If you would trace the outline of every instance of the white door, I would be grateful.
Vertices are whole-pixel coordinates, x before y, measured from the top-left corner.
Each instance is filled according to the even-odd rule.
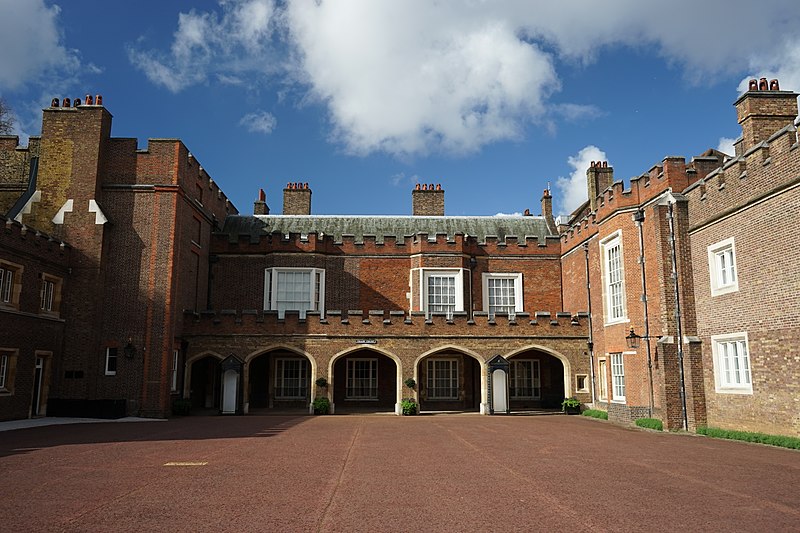
[[[492,374],[492,406],[495,413],[500,412],[506,412],[508,409],[508,402],[507,393],[508,389],[507,384],[507,376],[505,371],[499,370],[495,370]]]
[[[231,369],[226,371],[223,376],[223,385],[222,398],[223,396],[222,411],[223,414],[234,414],[236,411],[236,402],[238,390],[238,373],[234,370]]]

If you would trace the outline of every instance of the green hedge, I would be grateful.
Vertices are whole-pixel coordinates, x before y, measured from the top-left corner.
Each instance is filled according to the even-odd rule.
[[[582,416],[587,416],[599,419],[608,420],[608,414],[606,411],[593,409],[587,409],[582,412]]]
[[[635,421],[635,425],[641,427],[661,431],[663,431],[663,424],[661,420],[652,418],[641,418],[636,420]]]
[[[800,449],[800,438],[793,437],[741,431],[727,430],[717,428],[703,427],[698,427],[696,433],[715,438],[727,439],[758,443],[793,449]]]

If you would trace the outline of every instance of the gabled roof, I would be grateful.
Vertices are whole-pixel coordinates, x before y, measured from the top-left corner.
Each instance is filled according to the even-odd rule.
[[[219,233],[227,235],[230,241],[235,241],[241,236],[256,238],[276,232],[285,235],[314,233],[333,237],[335,242],[341,242],[343,235],[353,235],[355,242],[363,242],[365,236],[374,236],[377,243],[382,243],[386,237],[394,237],[398,240],[425,232],[431,237],[443,233],[451,240],[457,233],[477,238],[478,242],[484,243],[487,237],[496,237],[501,243],[510,235],[522,240],[529,237],[544,241],[547,236],[555,236],[548,228],[544,216],[379,216],[273,215],[254,215],[250,216],[227,216],[222,229]]]

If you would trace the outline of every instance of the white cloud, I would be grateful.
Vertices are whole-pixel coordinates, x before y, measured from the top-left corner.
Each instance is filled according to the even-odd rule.
[[[76,51],[67,49],[61,42],[60,30],[58,25],[59,7],[55,5],[48,7],[43,0],[27,0],[23,1],[3,0],[0,4],[0,49],[4,51],[0,56],[0,90],[15,90],[43,77],[54,78],[72,76],[80,67]]]
[[[187,13],[179,13],[178,24],[169,53],[142,50],[137,46],[128,46],[128,59],[154,83],[163,86],[172,92],[177,92],[191,85],[205,82],[211,74],[216,74],[216,78],[223,83],[239,80],[241,73],[270,73],[276,70],[271,40],[274,29],[275,0],[221,0],[222,15],[218,16],[216,12],[198,12],[193,9]]]
[[[556,188],[558,192],[555,199],[558,206],[557,212],[564,214],[570,213],[588,199],[586,172],[592,161],[607,161],[607,157],[604,151],[593,145],[589,145],[580,150],[577,154],[568,158],[568,164],[574,169],[568,177],[559,177],[556,182]]]
[[[510,213],[510,214],[500,212],[493,215],[496,217],[516,217],[523,216],[523,214],[519,212]]]
[[[717,150],[731,156],[735,155],[734,142],[737,140],[734,138],[721,137],[718,145]]]
[[[275,116],[268,112],[264,111],[256,111],[258,112],[248,113],[240,119],[239,124],[249,130],[247,131],[267,134],[271,133],[277,126],[277,120]]]
[[[550,96],[561,88],[555,66],[559,60],[590,63],[608,46],[653,47],[665,60],[682,69],[689,83],[711,83],[715,75],[766,69],[777,73],[785,89],[800,86],[800,43],[793,28],[800,27],[800,13],[794,0],[764,0],[730,6],[729,0],[678,0],[657,4],[635,0],[608,1],[576,0],[538,4],[534,10],[526,0],[451,2],[349,0],[275,3],[271,0],[221,0],[217,11],[181,13],[170,51],[161,54],[130,48],[130,58],[155,82],[175,92],[195,83],[241,81],[243,86],[258,87],[260,83],[295,83],[299,102],[318,101],[327,107],[333,140],[355,155],[382,151],[400,156],[438,151],[461,153],[475,151],[488,143],[521,137],[525,126],[534,122],[549,130],[556,127],[555,121],[592,118],[600,112],[590,104],[550,103]]]
[[[413,185],[420,183],[421,178],[419,175],[415,174],[408,176],[403,172],[399,172],[391,176],[390,179],[394,186],[399,186],[405,183],[409,183]]]

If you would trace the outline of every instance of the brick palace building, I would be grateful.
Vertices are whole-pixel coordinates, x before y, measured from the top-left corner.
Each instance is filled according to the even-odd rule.
[[[540,216],[447,216],[441,185],[422,185],[412,191],[410,216],[314,215],[308,183],[289,183],[284,190],[282,214],[271,214],[262,190],[251,215],[240,214],[179,139],[150,139],[145,150],[133,139],[111,138],[111,116],[99,98],[54,100],[43,113],[42,134],[20,147],[16,137],[0,137],[0,406],[0,420],[50,415],[168,416],[175,399],[187,398],[195,411],[238,413],[308,411],[314,398],[328,396],[333,412],[398,412],[401,398],[415,397],[423,411],[504,412],[559,408],[565,396],[610,413],[608,418],[626,423],[642,417],[659,417],[669,429],[710,426],[800,435],[800,283],[795,267],[800,251],[773,215],[800,207],[800,153],[797,135],[797,95],[763,79],[753,81],[735,105],[743,133],[733,155],[711,150],[689,160],[670,156],[625,186],[604,161],[587,168],[588,201],[568,217],[553,218],[551,191],[543,191]]]

